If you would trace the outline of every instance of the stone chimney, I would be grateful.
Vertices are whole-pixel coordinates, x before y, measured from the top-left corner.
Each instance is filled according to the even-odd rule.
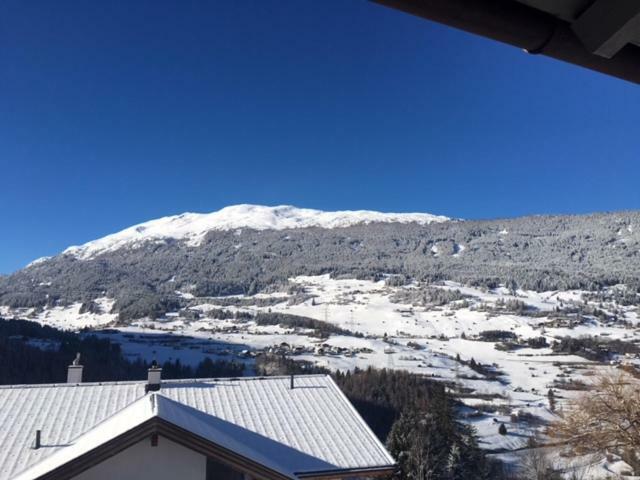
[[[82,382],[82,377],[83,367],[80,363],[80,353],[77,354],[71,365],[68,366],[67,383],[77,384]]]
[[[162,368],[160,368],[155,360],[151,363],[151,368],[148,369],[148,381],[145,387],[146,392],[152,391],[156,391],[160,390],[161,386],[161,378]]]

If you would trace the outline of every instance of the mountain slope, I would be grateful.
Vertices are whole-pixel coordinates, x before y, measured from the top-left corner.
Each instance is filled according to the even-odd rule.
[[[176,291],[202,296],[239,294],[285,288],[289,277],[330,273],[335,276],[373,279],[385,274],[396,274],[419,280],[451,280],[479,285],[509,284],[535,290],[578,288],[596,289],[604,285],[625,283],[636,288],[640,256],[639,211],[579,216],[539,216],[487,221],[444,221],[442,217],[364,212],[314,213],[289,207],[232,207],[248,214],[244,219],[240,214],[229,220],[227,208],[210,216],[180,216],[147,223],[139,238],[132,234],[139,226],[40,261],[0,280],[0,304],[15,307],[40,307],[90,301],[104,296],[115,300],[114,309],[124,319],[160,315],[179,306],[182,298]]]

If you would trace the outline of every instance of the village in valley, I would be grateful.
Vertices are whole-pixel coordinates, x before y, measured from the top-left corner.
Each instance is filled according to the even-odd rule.
[[[18,315],[64,329],[78,329],[119,342],[127,358],[196,364],[205,358],[242,362],[249,374],[273,357],[296,360],[309,368],[342,371],[371,367],[406,370],[446,383],[447,389],[461,401],[460,417],[477,429],[482,447],[504,459],[516,454],[535,436],[544,437],[545,428],[567,401],[589,388],[591,379],[602,371],[614,368],[640,375],[640,321],[636,304],[626,301],[625,286],[613,287],[604,292],[568,291],[535,292],[503,287],[492,289],[465,286],[451,282],[433,284],[405,281],[391,275],[376,281],[334,278],[324,276],[290,278],[287,287],[266,294],[198,298],[187,292],[178,292],[187,306],[156,319],[142,318],[124,326],[110,310],[110,299],[97,300],[92,312],[82,312],[79,304],[40,311],[3,311],[3,315]],[[507,434],[498,432],[503,424]]]

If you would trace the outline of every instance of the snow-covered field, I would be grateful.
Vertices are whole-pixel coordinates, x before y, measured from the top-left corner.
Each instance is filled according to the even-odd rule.
[[[254,352],[271,351],[336,370],[370,366],[403,369],[447,382],[448,388],[466,404],[460,415],[476,427],[483,447],[507,459],[525,446],[532,435],[544,433],[545,425],[554,419],[548,393],[553,388],[556,412],[568,398],[580,393],[569,386],[588,381],[598,370],[613,368],[575,355],[556,354],[549,345],[561,337],[596,336],[627,341],[640,341],[639,323],[636,307],[605,304],[593,305],[605,312],[617,312],[617,321],[603,320],[585,315],[569,321],[560,313],[578,305],[585,306],[581,291],[546,292],[510,291],[506,288],[482,290],[449,282],[431,287],[460,292],[465,298],[440,305],[396,303],[399,294],[427,287],[423,285],[388,286],[384,281],[333,279],[326,276],[297,277],[290,280],[291,291],[304,292],[304,298],[283,292],[223,298],[194,298],[191,294],[178,292],[188,303],[187,312],[173,312],[158,320],[142,319],[113,331],[117,316],[111,313],[112,300],[104,298],[98,301],[104,313],[79,313],[80,305],[47,309],[42,312],[0,310],[0,314],[34,318],[40,322],[66,329],[94,328],[121,344],[126,355],[162,361],[178,359],[182,362],[195,364],[206,357],[231,359],[252,365]],[[211,313],[223,310],[239,314],[282,313],[302,316],[330,323],[346,331],[320,339],[309,329],[283,327],[278,325],[258,325],[252,319],[215,319]],[[496,341],[481,341],[481,331],[511,332],[518,348],[496,349]],[[601,459],[594,459],[585,478],[597,478],[614,467]],[[532,349],[524,341],[541,337],[546,339],[547,346]],[[613,359],[617,363],[640,364],[640,359],[629,356]],[[519,302],[522,309],[517,312],[504,307],[509,302]],[[499,435],[498,428],[504,422],[508,435]]]

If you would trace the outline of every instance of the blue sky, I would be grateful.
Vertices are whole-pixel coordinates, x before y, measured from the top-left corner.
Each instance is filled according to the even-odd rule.
[[[576,213],[640,208],[639,88],[634,85],[447,28],[362,0],[143,1],[113,2],[3,0],[0,11],[0,272],[11,272],[38,258],[152,218],[189,211],[208,212],[236,203],[284,204],[323,209],[375,209],[385,211],[422,211],[464,218],[495,218],[537,213]]]

